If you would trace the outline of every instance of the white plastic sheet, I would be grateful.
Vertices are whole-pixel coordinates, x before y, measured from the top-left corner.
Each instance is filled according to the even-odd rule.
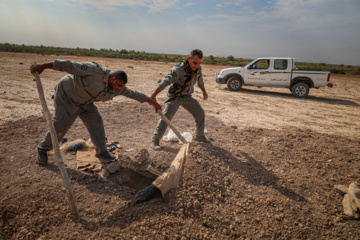
[[[183,144],[176,135],[171,128],[168,132],[164,137],[163,135],[163,140],[167,142],[179,142],[179,144]],[[184,132],[180,134],[185,138],[185,140],[188,142],[192,142],[192,140],[193,138],[191,133],[189,132]]]

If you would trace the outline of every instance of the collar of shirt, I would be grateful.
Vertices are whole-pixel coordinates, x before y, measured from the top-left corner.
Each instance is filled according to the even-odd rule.
[[[114,94],[116,92],[108,86],[106,89],[108,91],[105,91],[111,94]]]

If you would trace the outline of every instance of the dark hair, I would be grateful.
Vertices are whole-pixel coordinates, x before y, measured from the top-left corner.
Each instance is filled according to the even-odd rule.
[[[195,49],[191,51],[190,56],[192,58],[197,55],[201,60],[203,58],[203,54],[201,50],[199,49]]]
[[[110,73],[110,77],[115,77],[120,80],[125,84],[127,84],[127,75],[124,71],[118,70],[119,71],[112,72]]]

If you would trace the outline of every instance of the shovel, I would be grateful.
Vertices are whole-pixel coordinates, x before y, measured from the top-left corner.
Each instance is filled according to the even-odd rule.
[[[161,117],[173,131],[176,135],[182,142],[183,144],[188,143],[186,140],[179,132],[167,117],[163,114],[161,110],[158,110],[157,112]]]
[[[64,165],[60,151],[57,135],[55,129],[51,120],[51,116],[44,96],[44,93],[40,78],[38,72],[36,72],[32,75],[34,75],[36,81],[39,97],[42,107],[45,118],[49,128],[49,132],[50,132],[55,155],[58,161],[58,166],[65,186],[66,192],[70,205],[71,212],[72,218],[77,223],[80,219],[78,210],[76,206],[75,200],[70,181]]]

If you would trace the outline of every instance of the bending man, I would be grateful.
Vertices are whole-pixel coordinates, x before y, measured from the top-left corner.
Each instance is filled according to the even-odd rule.
[[[125,85],[127,82],[127,76],[125,72],[121,71],[112,72],[105,68],[94,62],[79,63],[67,60],[56,60],[52,62],[40,64],[33,63],[30,69],[31,73],[38,72],[40,75],[46,68],[69,73],[65,76],[55,86],[54,100],[55,110],[52,121],[59,141],[61,140],[74,122],[78,116],[84,123],[90,135],[91,141],[95,145],[97,157],[111,159],[115,159],[115,156],[107,151],[106,142],[105,131],[102,118],[94,102],[112,100],[115,96],[122,95],[133,99],[142,103],[146,102],[154,106],[155,111],[162,109],[160,105],[142,93],[128,89]],[[47,164],[48,160],[47,152],[53,148],[50,134],[48,130],[43,140],[36,149],[37,157],[37,163],[42,165]]]
[[[196,82],[202,91],[204,101],[209,97],[205,89],[200,65],[203,57],[202,51],[198,49],[193,50],[185,61],[176,65],[172,69],[158,86],[150,97],[154,101],[156,101],[156,96],[165,88],[170,85],[167,96],[168,97],[165,103],[164,115],[171,120],[181,105],[183,107],[193,115],[196,123],[196,135],[194,140],[207,143],[211,142],[204,136],[205,120],[205,113],[198,101],[191,96],[194,90],[194,86]],[[151,148],[155,150],[161,149],[159,142],[166,130],[167,126],[166,122],[160,119],[157,125],[152,138]]]

